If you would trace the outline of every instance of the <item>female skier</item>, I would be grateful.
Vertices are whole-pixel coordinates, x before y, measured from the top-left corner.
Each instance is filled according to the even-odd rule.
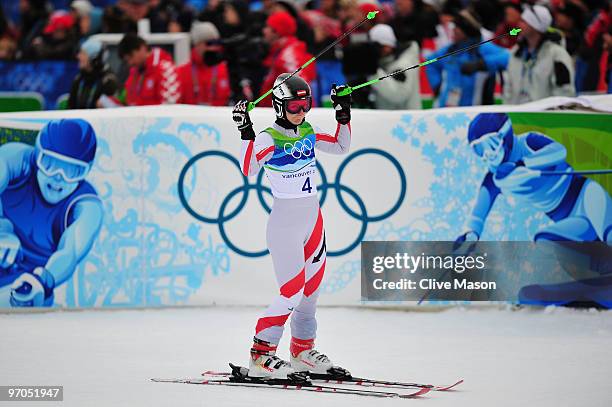
[[[315,148],[324,152],[338,154],[348,153],[350,143],[350,113],[351,95],[341,96],[336,95],[345,87],[332,86],[331,97],[338,123],[334,136],[324,132],[305,121],[305,117],[312,105],[311,90],[306,81],[296,75],[277,86],[291,74],[283,73],[275,81],[272,96],[276,117],[275,123],[256,136],[247,109],[247,101],[238,102],[233,111],[233,119],[237,124],[242,140],[241,165],[243,173],[248,176],[256,175],[262,166],[271,184],[274,202],[267,226],[266,237],[280,291],[256,324],[254,342],[250,352],[249,376],[261,378],[284,379],[295,372],[308,372],[326,375],[333,366],[329,358],[314,349],[317,324],[315,314],[320,282],[323,277],[326,260],[325,232],[317,194],[317,170],[315,162]],[[276,356],[276,349],[282,335],[285,322],[291,314],[290,364]],[[345,370],[334,367],[335,371]]]

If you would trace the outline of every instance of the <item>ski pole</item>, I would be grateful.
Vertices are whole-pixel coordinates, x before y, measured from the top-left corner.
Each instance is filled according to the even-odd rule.
[[[448,57],[471,50],[489,42],[491,42],[501,38],[507,35],[516,36],[522,30],[518,28],[514,28],[508,32],[495,37],[452,52],[446,54],[437,58],[430,59],[423,62],[404,69],[398,70],[386,75],[352,87],[348,87],[337,94],[340,96],[344,96],[350,94],[353,90],[372,85],[387,78],[410,70],[419,68],[441,60]]]
[[[332,43],[328,45],[328,46],[297,69],[281,82],[269,90],[253,102],[249,102],[247,107],[247,111],[251,111],[257,104],[271,93],[272,93],[274,89],[280,86],[285,82],[305,68],[321,56],[330,49],[336,45],[365,22],[368,20],[374,19],[376,15],[379,11],[372,11],[367,13],[366,17],[360,22],[339,37]]]

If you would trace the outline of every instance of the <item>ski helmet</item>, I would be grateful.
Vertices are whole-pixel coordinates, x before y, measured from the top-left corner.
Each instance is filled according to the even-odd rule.
[[[312,96],[310,87],[306,81],[297,75],[294,75],[283,83],[281,86],[276,86],[291,75],[288,73],[283,73],[277,77],[273,86],[272,99],[277,118],[287,119],[287,112],[292,113],[298,113],[300,109],[307,113],[312,106]],[[297,103],[290,103],[293,101],[297,101]]]
[[[86,121],[81,119],[62,119],[49,121],[41,130],[36,141],[37,157],[37,167],[50,176],[61,171],[67,181],[78,181],[85,177],[95,157],[97,142],[95,132],[91,125]]]
[[[504,113],[480,113],[470,123],[468,131],[468,142],[474,149],[478,155],[482,155],[479,145],[486,141],[485,139],[495,136],[501,142],[499,147],[503,149],[505,155],[507,155],[511,149],[513,144],[513,134],[512,123],[508,115]]]

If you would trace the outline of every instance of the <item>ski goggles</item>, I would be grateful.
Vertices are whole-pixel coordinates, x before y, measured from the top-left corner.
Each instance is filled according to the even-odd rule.
[[[65,181],[69,183],[78,182],[84,180],[88,173],[90,168],[90,164],[52,151],[43,149],[39,147],[39,152],[37,158],[37,165],[39,170],[46,176],[51,177],[60,174]]]
[[[478,156],[483,157],[486,152],[496,152],[500,150],[503,144],[504,136],[510,131],[511,123],[508,119],[504,124],[499,131],[487,133],[483,135],[479,138],[471,142],[470,145]]]
[[[311,97],[306,97],[308,98],[291,100],[285,102],[285,108],[288,113],[295,114],[299,113],[300,111],[307,112],[311,109],[312,105],[312,101]]]

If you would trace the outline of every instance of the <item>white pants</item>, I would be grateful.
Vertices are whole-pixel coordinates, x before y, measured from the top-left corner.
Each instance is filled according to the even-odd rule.
[[[286,320],[291,316],[291,336],[301,339],[315,339],[317,326],[315,317],[316,305],[319,293],[319,287],[324,274],[326,259],[325,236],[322,217],[317,196],[304,198],[290,199],[274,199],[274,203],[267,226],[267,245],[271,254],[277,281],[281,291],[257,322],[255,336],[259,339],[274,344],[278,344],[282,335]]]

